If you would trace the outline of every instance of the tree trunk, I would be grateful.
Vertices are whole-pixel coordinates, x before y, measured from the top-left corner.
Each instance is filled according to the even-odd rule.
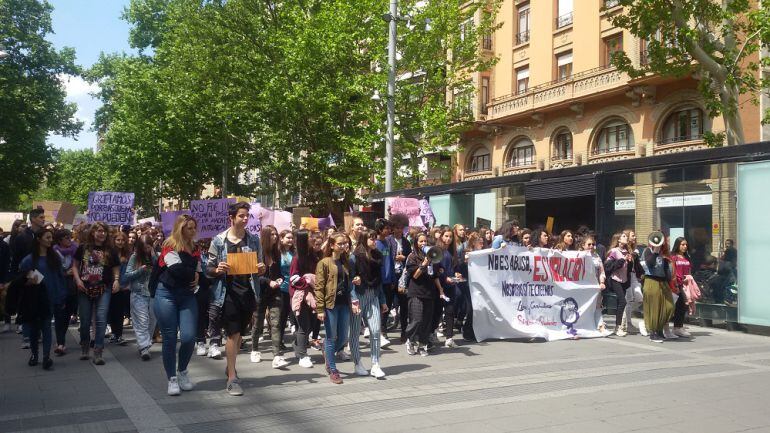
[[[743,127],[740,111],[738,105],[738,89],[734,86],[725,86],[724,90],[720,93],[720,97],[723,107],[723,117],[725,125],[725,132],[728,146],[744,144],[745,142]]]

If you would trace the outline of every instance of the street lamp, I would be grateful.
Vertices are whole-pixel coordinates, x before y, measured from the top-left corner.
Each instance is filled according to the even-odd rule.
[[[382,18],[389,23],[388,64],[387,111],[386,155],[385,178],[385,192],[391,192],[393,180],[393,159],[394,137],[395,105],[395,80],[396,58],[396,38],[398,14],[398,0],[390,0],[390,10],[388,14],[384,14]]]

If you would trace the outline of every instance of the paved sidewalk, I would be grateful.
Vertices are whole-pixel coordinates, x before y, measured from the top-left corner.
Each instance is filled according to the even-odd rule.
[[[295,358],[286,370],[275,370],[270,367],[269,342],[261,345],[266,362],[251,365],[247,351],[239,355],[238,368],[246,395],[232,398],[223,391],[225,362],[194,356],[189,369],[197,388],[178,397],[167,397],[158,344],[153,349],[153,360],[141,362],[133,345],[105,349],[106,366],[98,367],[77,359],[74,327],[68,335],[70,354],[56,359],[53,372],[27,366],[28,351],[20,349],[21,336],[13,333],[0,334],[0,432],[161,432],[257,431],[262,432],[400,432],[414,430],[425,432],[475,431],[484,433],[529,431],[618,432],[770,432],[770,414],[766,400],[770,386],[770,338],[699,327],[690,327],[696,338],[655,344],[640,336],[545,343],[498,341],[479,343],[462,342],[457,349],[438,349],[436,354],[426,358],[406,355],[400,345],[384,350],[381,361],[387,380],[353,377],[351,362],[339,364],[346,383],[334,386],[323,373],[321,352],[310,351],[316,364],[311,370],[298,367]]]

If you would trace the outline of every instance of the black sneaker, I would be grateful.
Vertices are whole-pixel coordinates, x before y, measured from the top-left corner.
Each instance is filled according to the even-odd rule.
[[[120,337],[115,337],[113,343],[120,346],[126,346],[128,343],[129,342],[122,338],[122,336]]]
[[[42,368],[45,370],[50,370],[53,364],[53,362],[51,358],[49,357],[44,357],[43,360],[42,364]]]
[[[28,362],[29,367],[30,366],[34,366],[38,365],[38,355],[32,354]]]
[[[656,332],[651,332],[649,338],[651,342],[659,343],[661,343],[665,340],[664,339],[660,333]]]

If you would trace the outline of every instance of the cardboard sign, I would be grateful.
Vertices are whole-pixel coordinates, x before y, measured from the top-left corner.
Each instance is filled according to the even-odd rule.
[[[16,220],[24,220],[24,214],[20,212],[0,212],[0,228],[6,232],[10,232],[13,224]]]
[[[134,221],[133,209],[134,203],[134,193],[97,191],[89,193],[88,200],[88,223],[103,222],[109,225],[131,225]]]
[[[258,257],[256,252],[244,252],[240,253],[227,253],[227,262],[230,267],[228,274],[231,275],[235,275],[258,274]]]
[[[292,210],[293,219],[293,223],[298,227],[302,224],[302,217],[312,217],[310,210],[310,208],[304,207],[297,207]]]
[[[46,222],[59,222],[65,224],[72,224],[75,216],[77,212],[77,208],[72,203],[59,201],[35,201],[33,204],[33,208],[40,208],[44,209]]]
[[[547,233],[552,234],[553,232],[553,227],[555,219],[555,218],[550,216],[546,218],[548,219],[547,220],[545,229]]]

